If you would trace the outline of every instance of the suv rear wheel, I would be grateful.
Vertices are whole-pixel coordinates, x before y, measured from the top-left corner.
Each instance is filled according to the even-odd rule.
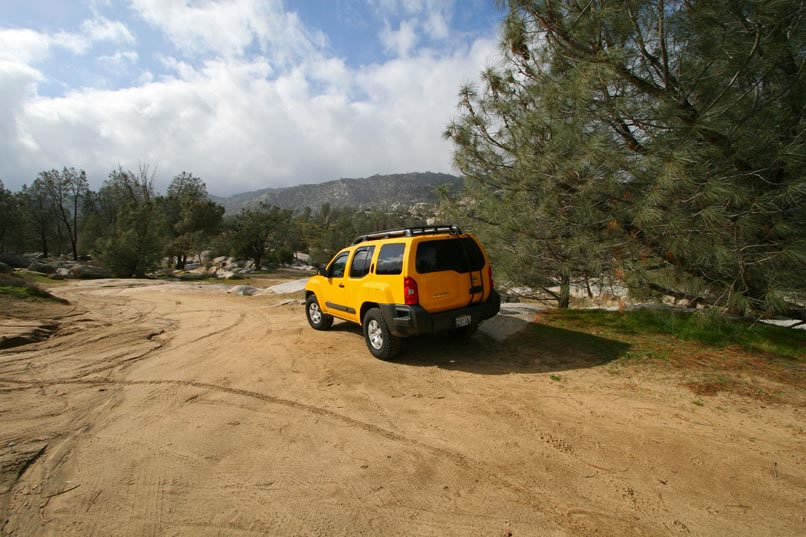
[[[306,316],[311,327],[317,330],[326,330],[332,326],[334,318],[333,317],[322,312],[315,295],[311,294],[306,301]]]
[[[363,330],[367,346],[371,353],[376,357],[385,360],[389,360],[395,357],[399,353],[401,342],[399,337],[392,335],[387,326],[379,308],[373,308],[368,310],[363,319]]]

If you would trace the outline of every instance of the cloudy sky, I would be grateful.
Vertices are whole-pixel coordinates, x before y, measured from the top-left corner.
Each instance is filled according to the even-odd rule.
[[[440,136],[455,111],[460,84],[477,79],[479,70],[496,61],[496,34],[502,13],[492,0],[153,0],[0,0],[0,174],[0,178],[12,191],[33,180],[40,170],[70,166],[86,169],[95,189],[118,164],[131,169],[144,162],[156,167],[159,187],[184,169],[204,178],[211,193],[225,195],[253,189],[408,171],[451,171],[451,145]]]

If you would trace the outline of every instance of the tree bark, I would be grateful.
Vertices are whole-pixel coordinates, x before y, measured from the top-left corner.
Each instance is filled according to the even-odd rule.
[[[42,230],[40,230],[40,239],[43,253],[43,257],[47,258],[48,256],[48,248],[46,232]]]
[[[565,270],[562,274],[561,279],[560,294],[558,298],[558,307],[561,309],[567,309],[570,304],[570,274]]]

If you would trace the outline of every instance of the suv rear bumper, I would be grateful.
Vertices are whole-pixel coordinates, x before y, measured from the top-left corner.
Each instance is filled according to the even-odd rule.
[[[477,324],[498,314],[500,307],[500,296],[493,288],[486,302],[464,307],[431,314],[419,305],[413,305],[383,304],[379,305],[387,326],[395,336],[411,336],[451,330],[456,328],[456,318],[463,315],[471,315],[471,324]]]

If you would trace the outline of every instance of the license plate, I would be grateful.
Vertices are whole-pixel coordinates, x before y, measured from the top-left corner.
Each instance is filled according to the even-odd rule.
[[[456,327],[461,327],[470,325],[471,321],[471,316],[469,315],[463,315],[456,317]]]

